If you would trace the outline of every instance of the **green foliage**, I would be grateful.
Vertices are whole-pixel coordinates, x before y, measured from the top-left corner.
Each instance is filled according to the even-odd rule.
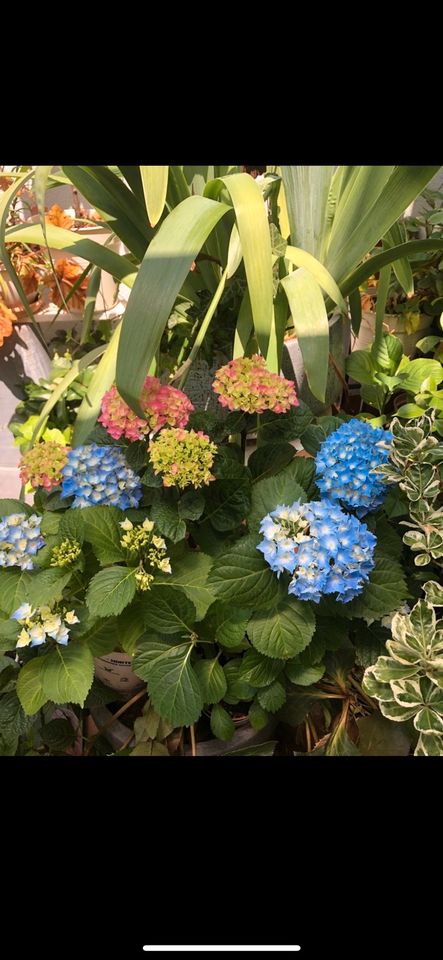
[[[441,505],[443,449],[443,445],[432,432],[432,420],[425,416],[403,426],[397,418],[393,420],[391,427],[394,439],[391,448],[389,463],[377,468],[376,472],[382,476],[386,483],[397,484],[406,496],[409,506],[410,521],[401,521],[402,525],[411,528],[403,535],[403,541],[415,554],[414,561],[417,566],[427,566],[432,560],[440,562],[443,555],[443,509]]]
[[[390,656],[380,656],[375,664],[366,669],[363,682],[363,688],[369,696],[379,700],[382,715],[388,719],[397,722],[405,722],[412,719],[419,736],[414,755],[443,755],[443,660],[441,655],[443,650],[443,621],[437,621],[433,605],[426,600],[419,600],[409,615],[397,613],[392,620],[392,639],[385,644]],[[424,588],[427,596],[433,595],[434,587],[430,582]]]

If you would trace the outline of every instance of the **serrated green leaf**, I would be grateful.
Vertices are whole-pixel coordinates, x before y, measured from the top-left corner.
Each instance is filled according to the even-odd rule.
[[[314,684],[322,678],[325,672],[325,668],[324,664],[318,664],[310,666],[303,666],[302,664],[295,662],[288,663],[285,671],[286,675],[291,682],[300,686],[309,686]]]
[[[230,740],[233,736],[235,732],[235,725],[232,719],[225,709],[219,704],[217,704],[212,707],[210,722],[211,730],[215,737],[224,741]]]
[[[294,447],[288,442],[284,441],[276,442],[266,443],[256,449],[251,455],[248,460],[248,467],[255,482],[277,473],[294,459],[295,453]]]
[[[202,620],[211,604],[215,599],[215,594],[208,583],[208,577],[212,564],[212,558],[200,551],[186,550],[182,558],[174,560],[172,564],[172,574],[162,578],[157,576],[154,587],[173,587],[178,586],[194,604],[196,611],[196,621]]]
[[[279,586],[279,582],[257,550],[257,536],[252,536],[239,541],[230,551],[217,556],[208,579],[208,585],[213,591],[217,597],[226,602],[234,601],[239,606],[264,607],[277,602],[282,591]]]
[[[53,602],[62,598],[63,591],[72,576],[72,571],[66,572],[59,569],[48,569],[32,575],[31,579],[27,587],[26,599],[30,602],[32,606],[39,607]]]
[[[261,653],[270,658],[287,659],[294,657],[306,648],[312,638],[315,628],[315,617],[311,607],[308,603],[292,599],[285,599],[272,609],[264,611],[258,611],[253,614],[248,625],[247,632],[253,646]]]
[[[306,489],[308,491],[314,479],[315,469],[315,464],[313,460],[304,457],[295,458],[290,464],[276,475],[261,480],[253,485],[251,511],[248,519],[251,527],[258,526],[262,519],[279,504],[291,505],[294,501],[299,499],[305,503],[307,499]]]
[[[258,701],[263,708],[270,713],[275,713],[282,707],[286,700],[286,690],[283,684],[278,680],[276,680],[267,687],[259,691],[257,695]]]
[[[187,490],[180,498],[178,505],[178,514],[183,519],[198,520],[201,516],[204,510],[205,504],[205,500],[201,491],[197,490]]]
[[[84,538],[84,529],[83,516],[84,510],[77,509],[73,510],[69,509],[62,516],[60,520],[59,531],[58,531],[60,539],[68,538],[77,540],[81,544],[83,544]],[[106,508],[110,510],[115,508]]]
[[[131,656],[133,656],[136,650],[137,644],[145,631],[143,616],[142,602],[134,602],[130,607],[126,609],[122,615],[117,618],[116,625],[118,639],[118,643],[122,650]]]
[[[126,554],[120,543],[123,532],[119,524],[123,521],[125,516],[124,512],[115,507],[105,506],[95,506],[82,509],[81,513],[84,529],[84,539],[91,543],[95,554],[102,565],[107,565],[125,559]]]
[[[29,517],[35,510],[29,505],[19,500],[10,498],[0,498],[0,519],[14,514],[24,514]]]
[[[230,604],[225,604],[217,601],[211,605],[204,620],[198,627],[199,636],[206,639],[217,642],[228,649],[237,649],[245,642],[245,634],[250,612],[235,608]]]
[[[277,678],[284,668],[285,664],[283,660],[273,660],[263,656],[256,649],[249,649],[242,659],[239,674],[240,678],[255,687],[261,688],[267,686]]]
[[[52,535],[57,534],[60,524],[62,518],[58,514],[52,513],[46,513],[42,515],[40,527],[41,533],[44,537]]]
[[[181,589],[154,584],[143,600],[143,616],[147,628],[165,634],[191,633],[196,617],[195,606]]]
[[[216,480],[205,489],[204,494],[206,504],[205,519],[209,521],[215,530],[223,532],[234,529],[247,517],[251,506],[251,479],[249,470],[232,458],[220,461],[215,471]]]
[[[76,641],[63,648],[58,646],[42,658],[43,664],[41,678],[43,689],[48,699],[56,703],[76,703],[83,707],[87,695],[92,685],[94,674],[94,664],[92,654],[86,644]]]
[[[260,415],[260,423],[258,432],[258,436],[260,443],[299,439],[304,433],[306,429],[313,419],[313,415],[308,406],[300,399],[298,407],[291,407],[288,412],[277,414],[271,411],[267,411]],[[286,369],[284,374],[293,376],[293,373],[286,374]],[[290,366],[292,372],[292,363]]]
[[[196,722],[203,708],[203,699],[198,678],[190,662],[193,644],[189,642],[175,645],[159,639],[151,639],[141,642],[137,654],[134,658],[133,665],[134,672],[147,682],[150,698],[157,713],[175,726],[190,725]]]
[[[157,527],[157,531],[174,543],[178,542],[184,538],[186,534],[186,523],[179,517],[177,505],[173,505],[159,499],[155,499],[153,503],[151,511],[151,518]]]
[[[41,727],[39,732],[42,740],[51,750],[62,752],[73,743],[76,738],[77,734],[69,720],[60,718],[51,721]]]
[[[15,741],[29,729],[30,725],[29,717],[25,714],[20,701],[15,691],[3,694],[0,698],[0,725],[1,735],[4,741],[8,742]]]
[[[217,658],[209,660],[200,660],[195,664],[194,669],[200,685],[204,703],[212,704],[217,703],[222,700],[227,690],[227,681],[223,670]]]
[[[117,622],[116,618],[104,619],[101,618],[95,622],[87,632],[82,635],[81,639],[89,648],[94,657],[100,657],[117,649],[119,645],[120,637],[117,627]]]
[[[92,578],[86,596],[86,602],[92,615],[102,617],[107,617],[120,614],[125,607],[130,603],[136,592],[135,570],[117,566],[107,568],[101,571]]]
[[[369,581],[364,588],[361,595],[343,606],[343,615],[350,618],[361,617],[367,620],[380,619],[402,606],[408,596],[408,590],[403,575],[402,567],[393,560],[378,557],[375,566],[369,577]]]
[[[240,676],[241,662],[241,658],[235,658],[227,662],[223,668],[227,683],[227,691],[224,697],[224,701],[229,704],[236,704],[242,701],[247,701],[252,700],[256,692],[256,688],[251,685]]]
[[[44,657],[36,657],[26,663],[21,669],[17,681],[16,691],[22,706],[27,715],[33,716],[47,702],[48,698],[42,684],[42,677],[44,665]]]
[[[248,719],[251,726],[254,730],[259,731],[265,727],[266,727],[270,719],[270,714],[265,711],[256,699],[251,705],[248,714]]]

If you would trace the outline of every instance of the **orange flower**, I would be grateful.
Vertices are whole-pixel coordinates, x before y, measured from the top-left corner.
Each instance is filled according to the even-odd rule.
[[[83,272],[83,268],[75,261],[67,259],[61,259],[55,266],[58,281],[58,285],[53,274],[48,275],[46,279],[51,292],[51,299],[58,307],[63,306],[63,301],[60,295],[60,287],[65,301],[72,288]],[[87,282],[86,276],[81,284],[69,300],[67,305],[75,309],[83,309],[86,294]]]
[[[13,331],[13,324],[15,317],[13,311],[8,308],[4,302],[5,301],[0,300],[0,348],[3,344],[5,339],[11,335]]]
[[[71,229],[74,223],[72,218],[65,214],[64,210],[57,204],[54,204],[45,216],[46,222],[59,227],[67,229]]]

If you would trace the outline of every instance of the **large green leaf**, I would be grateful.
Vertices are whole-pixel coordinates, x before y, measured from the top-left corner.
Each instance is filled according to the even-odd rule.
[[[102,565],[112,564],[125,559],[126,554],[120,543],[123,533],[119,523],[124,519],[124,513],[116,507],[104,506],[95,506],[82,508],[81,515],[85,540],[92,544],[95,555]]]
[[[286,690],[284,685],[280,680],[276,680],[267,687],[260,690],[257,696],[258,701],[262,708],[271,713],[275,713],[282,707],[286,700]]]
[[[43,670],[45,661],[45,657],[35,657],[23,666],[18,676],[16,690],[21,704],[25,713],[32,716],[47,702],[48,697],[43,687],[42,682]]]
[[[85,442],[95,424],[101,410],[101,404],[104,394],[112,385],[115,379],[117,353],[121,329],[121,324],[115,329],[110,341],[102,356],[84,397],[76,413],[73,438],[72,443],[74,447],[81,445]]]
[[[250,606],[255,607],[269,606],[278,601],[281,592],[278,580],[257,550],[257,538],[253,536],[241,540],[229,551],[217,556],[208,579],[208,586],[212,587],[217,597],[226,602],[233,601],[240,607]]]
[[[298,457],[292,460],[290,464],[277,474],[260,480],[253,485],[251,510],[248,519],[251,527],[257,526],[266,515],[280,504],[289,505],[299,499],[304,503],[307,499],[306,491],[311,487],[315,472],[315,462],[312,458]]]
[[[123,567],[117,566],[104,569],[94,576],[90,582],[86,597],[86,601],[91,614],[100,617],[105,617],[120,614],[125,607],[129,604],[135,595],[136,587],[135,575],[136,569],[130,569]]]
[[[74,185],[92,205],[103,213],[115,232],[139,261],[143,256],[152,233],[149,229],[144,209],[137,198],[125,184],[120,176],[116,176],[107,166],[64,166],[63,170]]]
[[[298,268],[280,281],[287,296],[295,330],[302,354],[309,386],[313,394],[320,400],[324,402],[328,372],[329,354],[329,324],[324,299],[318,283],[314,276],[304,268]]]
[[[343,606],[343,615],[350,618],[361,617],[367,620],[377,620],[384,616],[401,607],[408,595],[408,591],[400,564],[391,559],[379,558],[361,595]]]
[[[393,262],[393,268],[398,281],[402,287],[406,296],[412,296],[414,293],[414,281],[411,266],[405,257]],[[383,239],[383,248],[388,249],[406,242],[407,236],[404,225],[399,222],[392,225],[392,226]]]
[[[320,258],[323,246],[326,221],[326,213],[329,190],[333,173],[333,166],[319,166],[300,165],[286,166],[282,165],[281,169],[290,228],[292,244],[296,245],[316,257]]]
[[[166,199],[168,183],[168,174],[169,170],[168,166],[155,165],[157,166],[140,166],[140,171],[148,217],[152,227],[156,226],[162,215]]]
[[[210,723],[212,734],[218,739],[226,741],[230,740],[233,736],[235,732],[235,725],[232,719],[228,713],[220,704],[216,704],[212,709]]]
[[[387,232],[394,222],[400,217],[407,206],[414,200],[429,181],[439,171],[439,166],[400,166],[395,168],[388,180],[381,190],[376,190],[365,198],[364,213],[361,217],[361,206],[362,196],[357,193],[355,203],[360,203],[360,215],[354,229],[349,230],[345,223],[340,234],[331,239],[325,265],[337,281],[343,294],[345,294],[342,282],[355,268],[362,259]]]
[[[242,659],[239,675],[245,681],[255,687],[266,687],[276,679],[283,670],[285,665],[284,660],[274,659],[264,656],[255,649],[249,649]]]
[[[241,173],[221,177],[218,184],[223,183],[230,195],[235,213],[247,281],[254,327],[260,349],[266,358],[273,319],[273,288],[271,243],[266,209],[261,192],[254,180],[247,174]],[[212,195],[218,186],[216,181],[211,181],[205,190],[206,195]]]
[[[167,586],[161,586],[154,584],[143,602],[143,614],[147,629],[157,631],[163,634],[191,633],[196,617],[196,613],[194,605],[182,590]]]
[[[154,358],[177,295],[193,263],[207,236],[230,207],[199,196],[194,196],[185,200],[164,220],[149,247],[141,265],[129,299],[122,327],[117,360],[117,386],[122,396],[138,414],[143,415],[139,403],[142,386],[151,363]]]
[[[348,314],[346,304],[338,286],[332,276],[322,263],[306,251],[299,248],[288,245],[283,256],[297,267],[304,268],[310,272],[319,285],[323,290],[339,308],[344,315]]]
[[[174,543],[184,539],[186,532],[186,523],[179,517],[177,505],[168,503],[159,496],[153,503],[151,513],[151,517],[155,524],[158,532],[169,539]]]
[[[251,506],[251,479],[249,471],[241,464],[236,461],[228,459],[216,465],[215,469],[216,481],[210,484],[204,493],[206,504],[206,511],[203,523],[209,520],[214,529],[222,532],[234,529],[247,517]]]
[[[277,606],[270,610],[255,612],[249,622],[247,629],[248,635],[254,647],[267,657],[285,660],[294,657],[306,648],[313,636],[315,629],[315,617],[311,607],[308,603],[288,598],[281,601]]]
[[[190,662],[193,646],[191,642],[174,645],[159,639],[149,639],[140,644],[133,665],[134,672],[147,682],[151,701],[156,711],[175,726],[192,725],[199,717],[204,703],[198,678]]]
[[[327,259],[329,260],[334,249],[340,250],[350,235],[358,228],[363,216],[370,210],[394,171],[394,166],[375,166],[366,165],[360,166],[343,168],[344,178],[342,182],[343,187],[336,208],[328,241]]]
[[[196,620],[202,620],[215,597],[213,590],[209,587],[207,582],[212,563],[212,559],[207,555],[199,551],[186,550],[185,554],[179,559],[174,559],[172,565],[172,574],[156,578],[155,588],[173,587],[178,586],[192,602],[196,609]]]
[[[209,660],[201,660],[196,663],[194,668],[200,684],[204,703],[218,703],[223,697],[227,689],[227,683],[225,674],[217,658]]]
[[[80,234],[47,223],[46,228],[47,241],[51,248],[63,250],[67,253],[80,257],[96,265],[130,287],[133,285],[137,272],[133,262],[126,257],[117,254],[105,246],[96,242],[85,238]],[[45,237],[40,225],[24,223],[24,224],[6,229],[5,238],[7,243],[16,242],[45,246]]]
[[[84,643],[78,641],[69,643],[67,647],[58,646],[43,658],[43,666],[41,678],[43,689],[48,699],[56,703],[76,703],[82,706],[92,685],[94,674],[94,665],[92,653]]]

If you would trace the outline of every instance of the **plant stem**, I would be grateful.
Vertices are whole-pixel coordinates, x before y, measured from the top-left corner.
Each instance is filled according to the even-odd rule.
[[[196,745],[195,730],[195,726],[193,723],[190,728],[191,748],[191,752],[192,756],[196,756]]]

